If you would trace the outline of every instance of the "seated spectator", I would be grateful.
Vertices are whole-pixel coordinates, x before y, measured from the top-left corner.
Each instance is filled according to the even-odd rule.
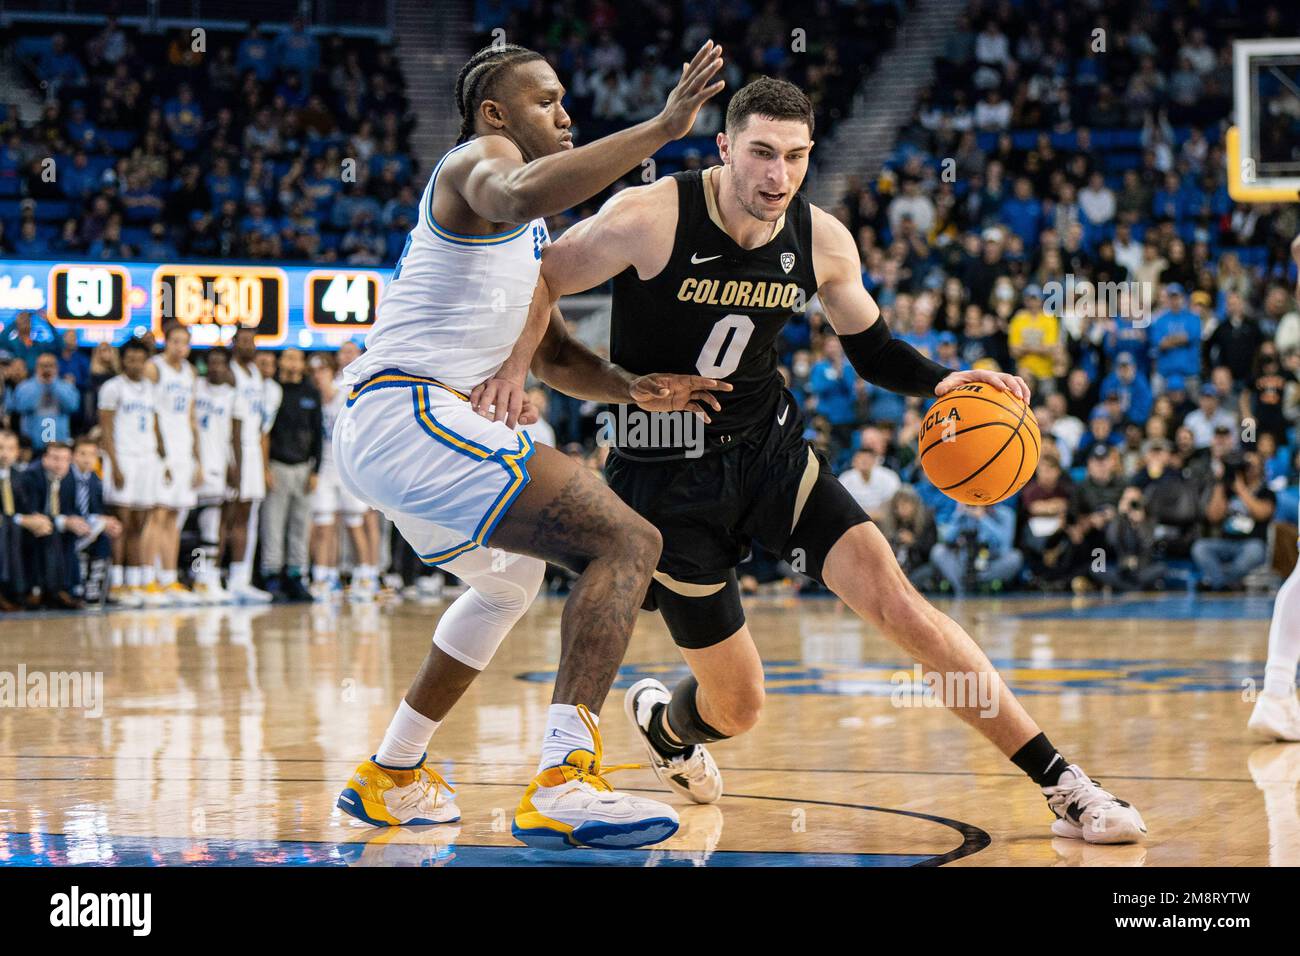
[[[1143,466],[1130,482],[1142,492],[1146,514],[1153,523],[1156,553],[1163,557],[1186,557],[1195,538],[1201,511],[1197,484],[1185,476],[1169,442],[1165,439],[1153,439],[1146,443],[1143,453]]]
[[[1072,582],[1076,591],[1086,589],[1087,577],[1096,551],[1105,547],[1107,529],[1116,516],[1126,484],[1116,468],[1116,454],[1106,446],[1095,445],[1087,458],[1085,478],[1072,489],[1067,529],[1074,557],[1071,563]]]
[[[74,483],[68,480],[72,449],[64,442],[51,442],[46,445],[39,463],[26,468],[20,481],[24,510],[42,515],[52,528],[47,534],[29,532],[24,535],[23,554],[32,591],[26,602],[27,606],[69,610],[80,609],[84,603],[74,595],[80,584],[76,547],[77,538],[90,535],[90,524],[77,513]]]
[[[881,527],[887,538],[901,567],[915,587],[927,589],[934,585],[935,569],[930,562],[930,555],[937,541],[937,531],[933,517],[914,488],[901,485],[890,500],[880,521]]]
[[[106,596],[108,567],[111,556],[111,542],[121,534],[121,523],[104,507],[103,482],[96,470],[101,460],[98,442],[83,435],[74,442],[69,484],[72,486],[75,514],[88,522],[89,534],[80,536],[77,543],[81,588],[74,595],[88,602],[97,601]]]
[[[1093,580],[1104,587],[1119,591],[1147,590],[1161,585],[1168,569],[1157,557],[1155,527],[1146,512],[1142,491],[1135,486],[1129,486],[1122,492],[1117,511],[1105,527],[1105,547],[1100,561],[1090,563],[1089,572]]]
[[[12,409],[21,416],[20,430],[35,451],[40,452],[50,442],[67,443],[71,438],[70,416],[80,410],[81,397],[74,384],[58,377],[58,360],[54,352],[46,352],[37,357],[35,375],[18,385],[14,391]]]
[[[1023,521],[1020,543],[1032,576],[1041,584],[1049,587],[1065,581],[1070,572],[1070,540],[1065,531],[1073,488],[1068,478],[1062,471],[1058,454],[1045,448],[1034,475],[1021,492],[1018,499]]]
[[[837,337],[832,335],[825,338],[822,344],[825,358],[813,365],[807,387],[814,403],[814,413],[826,418],[830,425],[836,453],[850,444],[854,424],[857,420],[857,397],[866,393],[866,387],[853,368],[844,358],[843,347]]]
[[[47,517],[27,509],[27,501],[23,486],[23,470],[18,466],[19,446],[17,433],[0,427],[0,612],[12,612],[20,609],[25,603],[29,589],[27,565],[23,553],[25,536],[43,537],[52,533],[54,527]]]
[[[1265,563],[1267,556],[1267,529],[1274,514],[1276,499],[1263,480],[1263,471],[1257,452],[1251,451],[1225,461],[1224,475],[1215,482],[1205,509],[1205,518],[1209,533],[1193,544],[1191,554],[1202,576],[1202,586],[1208,590],[1238,589],[1248,574]]]
[[[27,375],[34,373],[38,356],[47,352],[57,352],[58,346],[53,330],[42,320],[34,320],[31,311],[19,311],[13,321],[0,332],[0,348],[9,353],[11,357],[21,360],[26,367]]]
[[[1231,432],[1235,432],[1237,425],[1237,419],[1233,412],[1221,406],[1219,394],[1214,385],[1208,382],[1201,386],[1198,408],[1187,415],[1182,424],[1191,431],[1196,448],[1209,448],[1217,428],[1225,428]]]
[[[1118,400],[1120,420],[1131,422],[1144,422],[1150,415],[1154,398],[1149,384],[1137,374],[1137,367],[1132,355],[1126,352],[1119,355],[1115,370],[1103,380],[1101,391],[1102,400],[1107,401],[1113,398]]]
[[[878,454],[874,447],[860,447],[852,456],[852,468],[839,476],[840,481],[854,499],[874,520],[879,521],[887,506],[900,488],[901,481],[897,473],[880,463]]]
[[[1093,447],[1099,445],[1106,447],[1118,446],[1123,443],[1123,435],[1116,430],[1109,410],[1102,404],[1093,409],[1089,417],[1088,431],[1082,436],[1075,451],[1075,458],[1085,457],[1091,453]]]
[[[940,541],[931,552],[931,560],[956,594],[960,595],[978,584],[998,591],[1018,575],[1024,563],[1022,553],[1013,546],[1016,518],[1015,512],[1009,504],[999,504],[988,507],[958,504],[951,519],[938,527]]]

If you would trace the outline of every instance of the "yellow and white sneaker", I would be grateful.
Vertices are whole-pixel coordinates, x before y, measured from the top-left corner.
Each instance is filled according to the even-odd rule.
[[[153,581],[139,590],[143,606],[155,608],[174,604],[174,597],[165,590],[157,581]]]
[[[163,592],[172,604],[182,606],[196,606],[203,603],[201,597],[179,582],[175,581],[163,588]]]
[[[110,588],[108,596],[110,601],[123,608],[139,608],[143,606],[144,600],[139,588],[124,586]]]
[[[347,814],[374,826],[422,826],[456,822],[460,820],[460,812],[453,800],[442,795],[456,792],[439,774],[428,766],[426,753],[417,767],[406,769],[387,768],[376,763],[373,757],[359,766],[340,795],[336,805]]]
[[[678,815],[671,807],[658,801],[615,791],[603,774],[622,769],[637,769],[641,765],[633,764],[601,768],[602,745],[599,732],[586,707],[579,704],[578,711],[592,736],[594,752],[580,749],[569,752],[562,764],[540,771],[525,791],[512,824],[513,836],[529,847],[555,850],[588,847],[606,849],[629,849],[658,843],[673,835],[679,827]]]

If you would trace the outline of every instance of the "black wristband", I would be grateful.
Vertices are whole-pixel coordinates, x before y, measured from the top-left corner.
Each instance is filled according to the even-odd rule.
[[[872,384],[900,394],[921,397],[934,397],[935,387],[953,371],[927,358],[908,343],[894,337],[882,316],[866,330],[850,335],[839,335],[846,356],[861,377]]]

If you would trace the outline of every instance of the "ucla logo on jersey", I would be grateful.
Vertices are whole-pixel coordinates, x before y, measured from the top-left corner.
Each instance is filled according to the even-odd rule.
[[[533,247],[534,258],[540,260],[543,248],[548,242],[546,231],[540,224],[532,226]]]

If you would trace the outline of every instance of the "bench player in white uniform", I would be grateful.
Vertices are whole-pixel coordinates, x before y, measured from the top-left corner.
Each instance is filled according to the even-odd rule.
[[[231,365],[236,393],[235,416],[240,423],[241,440],[236,455],[237,483],[231,490],[225,517],[225,541],[232,555],[227,586],[233,598],[240,603],[269,603],[272,595],[252,585],[250,525],[256,527],[256,512],[265,495],[267,451],[266,392],[263,377],[256,364],[256,348],[254,331],[240,327],[233,338],[233,361]]]
[[[362,601],[372,600],[378,590],[379,564],[383,536],[381,528],[382,513],[363,504],[362,522],[367,545],[365,553],[370,555],[371,565],[354,569],[354,576],[366,580],[366,585],[358,595]],[[344,382],[347,366],[361,356],[362,350],[354,340],[348,339],[341,344],[334,357],[337,366],[334,381],[336,388],[346,392]],[[356,587],[358,582],[354,580],[350,596],[358,593]],[[325,435],[328,447],[333,425]]]
[[[1296,683],[1297,667],[1300,663],[1300,563],[1281,585],[1275,600],[1270,630],[1264,686],[1248,721],[1248,729],[1256,736],[1264,739],[1300,742],[1300,704],[1296,697]],[[1293,258],[1300,270],[1300,236],[1296,236],[1291,246]],[[1296,291],[1297,302],[1300,302],[1300,279]]]
[[[98,405],[104,468],[104,503],[113,508],[124,530],[113,542],[113,562],[110,572],[110,598],[126,606],[163,603],[154,595],[146,596],[146,587],[152,582],[155,556],[151,549],[150,520],[158,499],[160,483],[164,480],[163,443],[156,421],[156,389],[145,373],[151,354],[150,348],[138,339],[130,339],[120,348],[122,372],[100,387]]]
[[[178,564],[181,530],[197,500],[196,488],[201,478],[198,434],[195,413],[195,390],[198,376],[188,359],[190,351],[190,333],[185,326],[175,322],[164,331],[164,352],[150,359],[156,378],[158,423],[164,444],[165,458],[169,478],[160,484],[157,506],[153,518],[155,541],[160,563],[157,581],[148,587],[150,591],[161,594],[174,603],[187,604],[197,603],[197,597],[178,580]]]
[[[197,380],[195,392],[195,411],[198,428],[201,481],[197,491],[202,559],[197,563],[195,593],[207,603],[226,603],[232,599],[230,593],[222,587],[219,574],[222,542],[222,513],[231,491],[238,483],[237,455],[241,446],[241,423],[236,417],[236,392],[230,367],[230,352],[218,345],[208,350],[206,374]]]
[[[364,522],[367,505],[341,485],[335,464],[331,439],[335,422],[344,405],[346,393],[335,380],[336,364],[334,357],[328,353],[314,357],[312,372],[315,384],[320,393],[324,434],[322,457],[312,501],[312,596],[315,601],[327,601],[341,593],[338,568],[339,541],[336,520],[340,515],[350,538],[359,568],[374,567],[375,559]],[[359,600],[374,599],[374,582],[371,576],[368,589],[354,581],[353,598]]]
[[[442,565],[471,586],[440,619],[431,650],[374,757],[359,767],[337,801],[343,811],[373,824],[430,823],[459,819],[441,778],[425,762],[433,730],[536,595],[548,559],[581,571],[561,620],[561,659],[537,774],[517,808],[512,832],[526,844],[541,846],[633,847],[659,842],[677,830],[676,812],[658,801],[615,792],[602,775],[597,713],[616,673],[659,551],[658,533],[619,502],[597,477],[556,450],[534,444],[516,427],[528,368],[504,365],[519,340],[530,357],[547,330],[548,314],[527,323],[547,231],[543,218],[572,207],[600,191],[670,140],[688,132],[702,103],[720,90],[721,53],[710,41],[687,67],[659,117],[574,150],[558,78],[539,54],[513,45],[484,48],[467,62],[456,84],[462,143],[441,159],[422,195],[420,222],[412,229],[361,356],[347,368],[348,399],[333,432],[335,461],[344,487],[388,516],[425,563]],[[621,398],[686,408],[704,380],[692,376],[658,377],[651,383],[621,377]],[[468,393],[490,379],[484,402],[496,420],[477,414]],[[560,345],[554,352],[577,363],[600,359]]]

